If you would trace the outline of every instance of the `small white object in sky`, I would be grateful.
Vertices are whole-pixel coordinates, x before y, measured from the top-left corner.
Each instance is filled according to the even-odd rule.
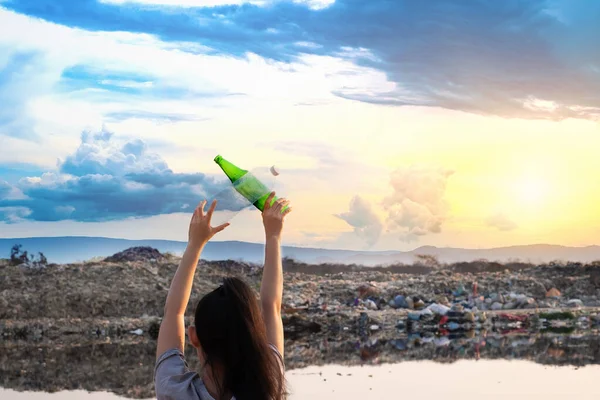
[[[279,173],[276,169],[274,164],[270,169],[270,173],[271,171],[272,175],[277,176],[279,175]]]

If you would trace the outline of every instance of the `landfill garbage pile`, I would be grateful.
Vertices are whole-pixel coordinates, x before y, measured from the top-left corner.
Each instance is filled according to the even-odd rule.
[[[351,319],[364,311],[371,311],[396,314],[413,313],[445,315],[448,311],[473,313],[549,309],[600,307],[600,264],[583,265],[579,263],[552,264],[535,266],[521,263],[506,264],[504,270],[499,263],[488,263],[491,272],[486,272],[486,264],[482,261],[454,264],[433,268],[416,264],[411,266],[371,267],[333,265],[307,265],[285,258],[283,315],[323,319],[330,315]],[[151,248],[138,247],[129,249],[108,258],[104,261],[59,265],[52,264],[43,269],[4,265],[0,266],[0,320],[48,318],[137,318],[145,316],[161,317],[169,285],[180,259],[168,257]],[[192,315],[196,303],[205,294],[217,287],[225,276],[239,275],[258,291],[262,275],[262,266],[230,260],[226,261],[200,262],[187,315]]]
[[[285,333],[286,365],[288,369],[331,363],[351,365],[416,360],[447,362],[465,358],[526,359],[545,364],[582,365],[599,363],[600,285],[600,264],[558,263],[535,265],[524,263],[501,264],[483,261],[436,266],[416,264],[381,267],[368,267],[324,264],[312,266],[284,258],[284,294],[282,313]],[[0,263],[0,374],[3,387],[21,390],[57,390],[70,389],[107,390],[132,398],[153,397],[152,371],[156,341],[169,285],[180,258],[161,254],[152,248],[131,248],[101,261],[48,266],[42,269]],[[186,316],[189,325],[197,300],[220,284],[224,277],[234,275],[242,277],[258,292],[262,275],[262,265],[230,261],[200,262]]]
[[[141,247],[133,247],[117,253],[109,257],[105,258],[104,262],[114,262],[112,263],[125,262],[142,261],[155,262],[165,260],[165,256],[156,249],[151,247],[143,246]]]

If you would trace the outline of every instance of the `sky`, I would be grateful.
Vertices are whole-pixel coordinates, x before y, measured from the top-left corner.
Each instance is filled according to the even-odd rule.
[[[201,199],[217,197],[231,188],[213,159],[217,154],[260,177],[292,201],[293,212],[286,221],[285,245],[364,250],[409,250],[421,246],[480,248],[543,243],[579,246],[597,244],[600,233],[600,51],[600,2],[593,0],[424,0],[0,0],[0,237],[84,235],[142,239],[186,240],[190,212]],[[261,213],[223,198],[215,220],[232,222],[217,240],[262,241]],[[277,178],[264,172],[273,164],[279,172]]]

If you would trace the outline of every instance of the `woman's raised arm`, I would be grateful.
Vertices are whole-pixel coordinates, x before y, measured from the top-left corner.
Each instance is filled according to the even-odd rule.
[[[289,208],[283,209],[290,203],[285,199],[280,199],[271,205],[271,203],[276,193],[272,192],[266,202],[262,215],[265,232],[265,260],[261,285],[260,296],[262,310],[269,342],[275,346],[283,356],[284,350],[284,343],[283,326],[281,316],[281,309],[283,289],[283,279],[281,253],[280,244],[284,218],[292,210]]]
[[[216,200],[212,202],[210,209],[205,215],[204,208],[207,203],[205,199],[195,210],[190,223],[188,244],[169,289],[164,310],[164,314],[159,333],[156,356],[157,360],[165,351],[176,348],[184,352],[185,338],[184,316],[191,292],[195,270],[202,251],[207,242],[217,233],[226,228],[230,224],[226,223],[216,227],[211,227],[211,219],[217,204]]]

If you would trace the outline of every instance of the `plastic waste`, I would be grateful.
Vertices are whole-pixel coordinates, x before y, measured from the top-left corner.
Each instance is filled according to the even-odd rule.
[[[460,324],[457,323],[452,321],[447,324],[447,328],[450,330],[458,330],[460,328]]]
[[[453,290],[453,295],[457,297],[465,294],[465,290],[463,285],[462,284],[458,286],[458,287],[454,292]]]
[[[406,350],[407,348],[407,344],[405,340],[401,339],[394,339],[396,340],[392,340],[391,342],[394,347],[399,350]]]
[[[408,308],[408,303],[405,297],[401,295],[397,295],[394,299],[394,302],[397,308]]]
[[[367,299],[364,303],[366,307],[370,310],[376,310],[378,309],[377,305],[373,300]]]
[[[412,320],[417,321],[425,317],[429,316],[433,316],[433,312],[429,309],[422,309],[424,310],[414,311],[416,312],[411,312],[408,314],[408,318]]]
[[[446,315],[450,310],[450,308],[440,304],[434,303],[427,307],[427,309],[431,310],[434,314],[441,315]]]

